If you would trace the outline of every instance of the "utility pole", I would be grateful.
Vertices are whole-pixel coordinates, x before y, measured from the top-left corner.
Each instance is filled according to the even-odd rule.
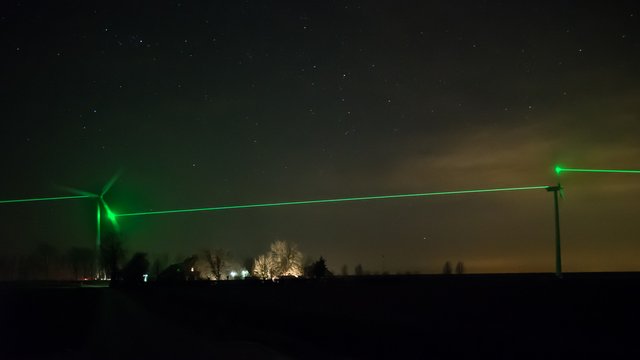
[[[554,198],[555,222],[555,273],[558,278],[562,278],[562,266],[561,251],[560,228],[559,208],[558,199],[558,192],[563,191],[561,186],[559,183],[555,186],[549,186],[546,191],[553,192]]]

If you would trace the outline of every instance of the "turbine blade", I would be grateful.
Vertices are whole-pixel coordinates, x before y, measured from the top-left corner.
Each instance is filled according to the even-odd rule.
[[[93,193],[78,189],[70,187],[64,186],[55,186],[58,188],[64,191],[70,192],[70,193],[78,195],[94,197],[98,197],[98,195]]]
[[[120,170],[116,172],[104,186],[101,193],[101,196],[103,196],[109,191],[120,176],[122,172],[121,170]]]

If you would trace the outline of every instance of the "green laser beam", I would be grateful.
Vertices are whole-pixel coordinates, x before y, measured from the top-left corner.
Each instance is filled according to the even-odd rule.
[[[0,204],[13,203],[35,202],[40,201],[48,201],[67,200],[74,199],[91,198],[96,196],[88,195],[75,195],[73,196],[48,197],[36,198],[21,199],[5,200],[0,200]]]
[[[574,172],[597,173],[633,173],[637,174],[640,173],[640,170],[633,170],[611,169],[587,169],[567,168],[563,168],[559,166],[556,166],[555,169],[556,174],[560,174],[562,172]]]
[[[178,213],[225,210],[281,206],[339,202],[373,200],[430,196],[447,195],[451,195],[475,193],[484,193],[504,191],[517,191],[524,190],[547,189],[549,186],[528,186],[526,187],[496,188],[488,189],[464,190],[423,193],[402,194],[360,197],[340,198],[315,200],[295,201],[271,203],[253,204],[237,205],[210,207],[169,210],[140,212],[119,214],[114,215],[118,217],[154,215]]]

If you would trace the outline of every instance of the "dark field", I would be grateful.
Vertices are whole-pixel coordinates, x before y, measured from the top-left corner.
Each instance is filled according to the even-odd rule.
[[[245,281],[191,283],[180,286],[149,286],[142,288],[87,288],[75,284],[0,283],[2,313],[0,358],[62,358],[66,359],[121,358],[231,359],[282,358],[337,359],[360,358],[485,358],[490,355],[494,358],[579,358],[584,356],[637,358],[639,343],[640,275],[636,274],[568,274],[560,281],[551,275],[478,275],[338,278],[319,281],[294,280],[277,283]]]

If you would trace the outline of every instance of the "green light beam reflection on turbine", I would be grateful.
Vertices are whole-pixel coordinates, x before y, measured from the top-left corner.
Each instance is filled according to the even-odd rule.
[[[4,200],[0,200],[0,204],[13,203],[35,202],[44,201],[49,201],[66,200],[77,199],[90,198],[95,197],[90,195],[75,195],[71,196],[48,197],[36,198],[20,199]]]
[[[558,175],[562,172],[572,172],[595,173],[629,173],[640,174],[640,170],[633,170],[611,169],[587,169],[567,168],[563,168],[559,166],[555,166],[555,171]]]
[[[96,247],[97,251],[99,251],[101,246],[101,212],[100,205],[101,204],[97,203],[97,207],[96,218],[97,221],[96,226]]]
[[[111,209],[104,199],[100,196],[100,201],[102,204],[105,210],[107,215],[107,219],[111,222],[113,226],[116,231],[119,231],[120,229],[119,225],[117,221],[117,216]]]
[[[432,196],[465,194],[476,193],[485,193],[507,191],[519,191],[524,190],[547,189],[549,186],[530,186],[526,187],[497,188],[487,189],[464,190],[423,193],[402,194],[359,197],[341,198],[314,200],[296,201],[271,203],[236,205],[212,207],[182,209],[157,211],[137,212],[133,213],[115,214],[116,217],[123,217],[168,214],[208,211],[212,211],[266,207],[327,203],[373,200],[403,198]]]

